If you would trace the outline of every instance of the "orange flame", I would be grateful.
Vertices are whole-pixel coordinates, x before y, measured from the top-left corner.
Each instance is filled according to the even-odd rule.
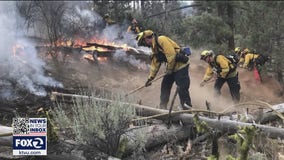
[[[86,47],[82,48],[83,50],[88,51],[96,51],[100,52],[109,51],[108,49],[99,47],[91,46],[90,47]]]
[[[97,60],[101,62],[104,62],[108,60],[108,58],[106,57],[97,57]]]
[[[90,54],[85,54],[84,53],[83,58],[86,59],[94,61],[94,59],[92,55]]]
[[[95,61],[95,60],[92,54],[85,54],[84,53],[83,58],[88,60]],[[98,57],[95,59],[101,62],[105,62],[109,59],[106,57]]]
[[[72,40],[70,40],[64,41],[63,39],[59,39],[56,43],[57,46],[67,46],[75,48],[80,48],[78,47],[86,46],[86,44],[87,42],[92,43],[96,43],[104,45],[112,46],[114,47],[121,48],[126,51],[128,50],[128,48],[127,44],[117,44],[113,42],[109,42],[109,41],[103,39],[99,39],[95,37],[94,37],[90,39],[76,38]],[[108,50],[102,47],[84,47],[83,49],[87,51],[93,50],[100,51],[106,51]]]
[[[95,51],[102,53],[105,52],[113,52],[113,50],[110,50],[104,47],[93,46],[85,47],[83,47],[87,45],[87,43],[95,43],[108,46],[114,46],[112,47],[123,49],[124,51],[128,51],[129,50],[127,44],[117,44],[114,42],[110,42],[104,39],[99,39],[96,37],[95,37],[88,39],[84,39],[76,36],[76,38],[72,38],[73,40],[69,39],[71,40],[64,41],[63,39],[59,39],[56,43],[57,46],[64,46],[66,47],[81,48],[81,46],[83,50],[88,52]],[[91,54],[84,54],[82,58],[90,60],[95,61],[93,55]],[[106,57],[98,57],[95,59],[101,62],[107,61],[109,59]]]

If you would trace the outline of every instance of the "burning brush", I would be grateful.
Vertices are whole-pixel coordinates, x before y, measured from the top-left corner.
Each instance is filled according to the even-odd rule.
[[[107,57],[112,57],[114,53],[118,50],[123,50],[126,52],[130,52],[139,53],[139,51],[132,47],[128,47],[126,44],[122,45],[108,44],[101,44],[97,43],[93,42],[95,43],[86,43],[87,45],[82,47],[82,51],[83,50],[89,53],[87,55],[86,53],[83,57],[88,60],[91,60],[96,62],[101,61],[105,61],[109,58]]]
[[[123,58],[128,57],[128,61],[137,61],[141,60],[147,62],[145,63],[149,63],[149,54],[146,54],[146,52],[139,50],[135,49],[137,48],[130,47],[126,44],[116,44],[112,42],[107,42],[106,40],[102,40],[95,38],[93,38],[88,41],[85,39],[76,38],[75,40],[71,40],[65,41],[59,40],[56,44],[59,46],[56,46],[58,51],[65,55],[66,54],[70,55],[72,58],[77,59],[82,59],[86,60],[91,63],[105,62],[112,58],[117,51],[122,51],[127,54],[125,55],[127,56],[123,55]],[[76,52],[79,56],[80,55],[80,58],[76,57],[76,55],[75,54],[71,55],[71,54]],[[84,50],[83,57],[79,53]]]

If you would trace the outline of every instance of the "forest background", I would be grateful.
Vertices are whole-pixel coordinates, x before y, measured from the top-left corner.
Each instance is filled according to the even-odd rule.
[[[70,1],[72,2],[62,1],[55,2],[47,1],[33,1],[29,2],[17,2],[17,9],[23,18],[28,32],[39,34],[38,37],[46,37],[54,46],[59,39],[69,39],[75,35],[91,34],[100,32],[102,27],[101,23],[105,14],[109,14],[111,18],[119,24],[126,31],[127,27],[131,22],[131,18],[135,18],[143,29],[150,29],[160,34],[167,35],[182,45],[188,45],[193,48],[204,49],[211,49],[216,52],[231,53],[235,47],[244,47],[256,50],[257,53],[267,54],[272,57],[271,63],[264,70],[276,77],[278,81],[283,84],[284,74],[284,64],[281,62],[284,57],[283,51],[284,33],[284,26],[283,15],[284,2],[280,1]],[[79,10],[81,15],[91,13],[93,14],[85,17],[76,15]],[[77,12],[73,12],[75,7]]]

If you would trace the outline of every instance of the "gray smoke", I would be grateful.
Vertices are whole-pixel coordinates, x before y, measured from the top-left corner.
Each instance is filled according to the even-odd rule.
[[[118,60],[116,61],[126,62],[130,63],[133,67],[134,66],[139,69],[143,70],[147,70],[149,69],[149,65],[148,65],[144,62],[140,61],[142,60],[137,60],[134,56],[130,55],[127,55],[125,51],[119,50],[117,51],[116,51],[114,55],[114,59]]]
[[[79,6],[78,6],[76,2],[69,2],[68,5],[70,9],[66,10],[66,13],[64,14],[63,21],[62,23],[66,25],[63,26],[67,28],[64,28],[65,31],[70,30],[71,35],[68,36],[75,35],[72,33],[79,31],[80,31],[82,37],[79,38],[86,38],[95,34],[97,27],[95,27],[95,25],[100,26],[98,25],[102,23],[102,17],[95,12],[90,11],[92,10],[83,9]],[[72,30],[73,28],[73,32]]]
[[[136,34],[131,33],[127,33],[128,24],[120,24],[118,21],[116,24],[112,25],[106,25],[103,29],[99,31],[100,33],[93,36],[97,39],[103,40],[107,42],[112,43],[112,42],[117,45],[123,45],[127,44],[129,46],[137,48]],[[80,9],[78,6],[74,6],[75,8],[75,12],[73,12],[73,20],[75,17],[79,21],[75,24],[90,25],[94,24],[99,27],[99,23],[103,23],[103,18],[98,14],[96,12],[84,9]],[[149,68],[149,67],[146,63],[136,59],[134,56],[128,55],[122,50],[117,50],[114,55],[114,59],[125,63],[129,63],[134,66],[140,69],[144,70]],[[139,49],[144,52],[142,53],[149,54],[150,52],[149,48],[143,47],[139,47]],[[67,18],[70,19],[72,18]]]
[[[12,90],[15,87],[26,90],[36,95],[44,96],[47,94],[43,86],[63,87],[62,84],[56,81],[52,78],[44,75],[44,69],[45,64],[42,60],[37,57],[37,52],[35,48],[35,45],[26,38],[24,33],[25,29],[23,27],[23,20],[19,16],[16,11],[15,2],[11,1],[0,1],[0,26],[1,24],[0,33],[1,37],[0,42],[0,82],[1,87],[0,92],[0,97],[7,97],[14,93]],[[14,49],[15,52],[13,52],[13,47]],[[18,45],[18,47],[14,46]]]

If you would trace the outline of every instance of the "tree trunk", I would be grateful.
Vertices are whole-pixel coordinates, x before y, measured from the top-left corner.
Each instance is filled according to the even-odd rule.
[[[224,20],[229,26],[231,31],[231,35],[230,33],[229,37],[226,37],[228,45],[228,49],[231,50],[233,50],[235,46],[234,41],[234,9],[232,5],[230,3],[226,2],[217,2],[217,8],[218,16]],[[219,39],[219,40],[216,41],[222,43],[222,40]]]
[[[228,38],[228,48],[229,50],[233,50],[235,48],[234,39],[234,10],[233,6],[229,3],[227,5],[227,15],[228,13],[227,23],[230,27],[231,33],[229,37]]]

